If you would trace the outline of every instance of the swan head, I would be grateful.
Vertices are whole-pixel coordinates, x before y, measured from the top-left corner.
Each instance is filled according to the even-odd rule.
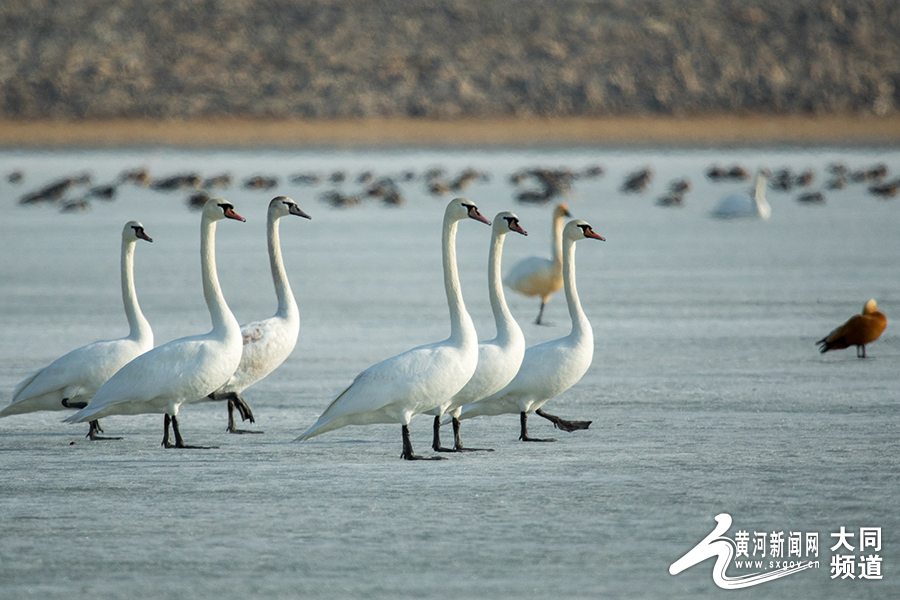
[[[876,301],[873,299],[869,299],[865,304],[863,309],[862,314],[872,314],[878,312],[878,307]]]
[[[290,198],[283,196],[279,196],[272,199],[269,204],[268,210],[270,214],[277,218],[289,215],[296,215],[308,219],[312,218],[307,214]]]
[[[245,219],[237,213],[236,213],[232,204],[220,198],[211,198],[204,206],[202,215],[204,220],[213,221],[217,221],[226,218],[238,220],[243,222]]]
[[[566,218],[571,218],[572,216],[568,208],[567,204],[562,203],[557,205],[554,209],[553,216],[554,220]]]
[[[605,239],[594,231],[591,225],[585,221],[576,219],[566,224],[562,235],[567,239],[574,241],[590,238],[605,241]]]
[[[504,235],[511,231],[527,236],[527,232],[520,226],[518,217],[512,212],[505,211],[497,214],[494,219],[492,228],[494,233],[498,235]]]
[[[445,217],[454,221],[458,221],[469,218],[491,225],[491,222],[484,217],[478,210],[477,206],[466,198],[454,198],[448,205],[445,212]]]
[[[137,221],[130,221],[124,226],[122,236],[124,241],[135,241],[139,239],[142,239],[149,242],[153,241],[151,237],[147,235],[142,224]]]

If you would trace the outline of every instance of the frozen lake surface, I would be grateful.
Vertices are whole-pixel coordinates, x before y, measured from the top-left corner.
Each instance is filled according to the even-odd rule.
[[[49,206],[19,206],[19,196],[56,178],[89,170],[100,184],[127,168],[146,166],[157,178],[194,169],[206,176],[230,171],[238,182],[255,173],[278,175],[283,183],[273,191],[249,191],[236,184],[222,193],[248,221],[218,224],[218,268],[226,298],[240,323],[272,315],[276,305],[265,252],[265,206],[273,195],[289,195],[313,218],[282,220],[281,235],[287,268],[303,317],[297,349],[280,369],[244,393],[265,435],[226,435],[224,404],[186,405],[179,415],[186,443],[218,445],[214,450],[164,450],[161,415],[106,418],[103,426],[121,442],[88,442],[85,427],[60,423],[66,412],[36,413],[0,419],[0,598],[689,598],[726,596],[712,581],[712,559],[671,576],[667,569],[712,531],[719,513],[732,515],[731,540],[738,531],[818,534],[818,566],[744,591],[742,598],[897,598],[900,594],[900,420],[897,407],[900,372],[900,199],[878,200],[861,183],[826,193],[825,205],[801,205],[792,194],[770,191],[771,220],[722,222],[708,216],[718,199],[751,183],[711,183],[702,174],[711,163],[814,170],[821,190],[829,162],[842,161],[854,169],[884,161],[894,177],[900,170],[900,152],[892,149],[613,150],[575,148],[522,151],[255,151],[199,153],[170,150],[0,152],[0,396],[4,405],[25,375],[84,343],[126,334],[117,270],[121,227],[130,219],[140,220],[155,242],[137,246],[135,286],[158,343],[210,329],[199,278],[199,214],[185,208],[185,195],[123,186],[116,201],[92,203],[90,212],[61,214]],[[446,201],[428,195],[421,180],[403,184],[406,206],[335,209],[317,199],[324,188],[291,184],[286,176],[302,171],[391,174],[441,165],[452,173],[471,165],[492,175],[464,192],[489,219],[502,210],[515,210],[530,236],[506,239],[504,265],[530,254],[548,254],[550,206],[517,205],[507,176],[522,166],[582,167],[604,165],[603,178],[577,182],[565,200],[608,241],[579,243],[576,257],[579,294],[595,331],[594,363],[580,383],[544,407],[562,417],[594,420],[590,430],[566,434],[536,416],[529,420],[532,435],[559,438],[556,444],[522,444],[516,415],[464,421],[463,439],[495,452],[448,455],[446,462],[401,462],[398,425],[347,428],[292,444],[361,369],[411,347],[445,338],[449,330],[440,270],[440,223]],[[482,340],[494,336],[485,283],[489,227],[462,222],[458,243],[463,293]],[[861,308],[872,297],[889,319],[888,329],[860,361],[852,349],[820,355],[814,343]],[[530,346],[569,333],[562,293],[547,306],[548,327],[534,326],[537,301],[507,293]],[[836,554],[881,557],[882,580],[832,577],[831,561]],[[676,176],[694,182],[682,208],[660,208],[654,202]],[[652,165],[654,181],[643,195],[618,191],[627,172]],[[431,417],[419,416],[412,423],[413,446],[422,454],[430,449]],[[881,528],[881,550],[860,547],[860,528]],[[832,549],[843,526],[854,550]],[[26,175],[19,187],[4,180],[16,168]],[[732,564],[732,577],[752,572]]]

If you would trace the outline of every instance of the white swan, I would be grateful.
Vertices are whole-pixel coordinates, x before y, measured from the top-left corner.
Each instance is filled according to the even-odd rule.
[[[224,385],[209,395],[212,400],[228,400],[228,422],[227,431],[231,433],[259,433],[263,432],[235,429],[233,411],[236,406],[244,419],[254,423],[252,412],[240,394],[247,388],[267,376],[286,360],[295,347],[299,331],[299,311],[288,280],[282,257],[279,238],[279,219],[290,214],[311,219],[291,198],[279,196],[270,201],[267,213],[267,237],[269,260],[278,303],[278,310],[272,317],[241,326],[243,349],[240,363],[236,371]]]
[[[561,237],[564,218],[571,217],[566,204],[560,204],[554,209],[552,223],[552,255],[550,259],[537,256],[533,256],[522,259],[513,266],[504,278],[504,284],[511,289],[528,297],[537,296],[541,297],[541,305],[535,323],[541,325],[545,306],[552,295],[563,287],[562,260],[562,241]]]
[[[176,448],[193,448],[184,444],[178,428],[177,415],[180,404],[200,401],[224,384],[236,370],[241,359],[242,345],[240,326],[227,305],[218,281],[215,259],[215,237],[216,221],[226,218],[244,221],[231,204],[220,199],[213,198],[205,203],[201,221],[201,265],[203,290],[213,327],[210,333],[177,339],[155,348],[136,358],[124,366],[102,386],[87,406],[65,420],[72,423],[101,418],[109,415],[157,413],[164,413],[164,435],[162,445],[168,448],[173,447],[169,440],[169,425],[171,421]]]
[[[456,235],[459,221],[468,218],[491,224],[469,200],[457,198],[448,203],[443,220],[442,245],[443,267],[445,290],[450,312],[451,331],[449,339],[415,348],[371,366],[356,377],[349,387],[337,396],[314,424],[294,441],[301,441],[320,434],[349,425],[365,425],[379,423],[401,423],[403,448],[401,457],[408,460],[424,458],[414,454],[409,436],[408,424],[413,416],[437,408],[465,386],[476,369],[478,347],[476,330],[464,304],[458,275],[456,257]]]
[[[472,403],[498,391],[511,381],[516,374],[522,361],[525,350],[525,340],[522,332],[507,306],[500,277],[503,244],[506,235],[510,230],[527,236],[526,231],[521,227],[517,216],[510,212],[501,212],[493,219],[491,244],[489,253],[488,270],[489,296],[497,333],[495,338],[478,344],[478,362],[475,372],[465,387],[440,407],[428,413],[435,415],[434,425],[433,450],[446,452],[472,450],[463,447],[460,436],[459,414],[463,406]],[[440,441],[440,427],[442,418],[445,413],[451,414],[454,432],[454,449],[442,448]]]
[[[120,260],[122,296],[126,315],[130,330],[128,336],[119,339],[99,341],[75,349],[56,360],[46,367],[31,374],[14,389],[12,403],[0,412],[0,417],[43,410],[58,410],[83,408],[105,382],[129,361],[153,347],[153,335],[150,325],[142,313],[136,295],[133,273],[135,245],[138,239],[152,242],[141,223],[130,220],[123,228]],[[97,420],[91,420],[88,436],[91,440],[121,438],[103,438],[97,434],[102,431]]]
[[[563,252],[565,292],[573,328],[568,336],[530,347],[526,351],[520,368],[514,379],[503,389],[480,401],[463,408],[459,418],[464,419],[482,415],[493,415],[519,413],[521,430],[520,439],[524,441],[556,441],[552,439],[538,439],[529,437],[527,430],[527,413],[533,412],[552,421],[557,428],[569,431],[588,428],[590,421],[568,421],[543,412],[541,408],[545,402],[570,388],[580,380],[591,364],[593,355],[593,339],[591,326],[581,307],[576,288],[574,254],[576,241],[589,238],[604,241],[603,237],[595,233],[589,224],[580,220],[573,220],[566,225],[563,234]]]
[[[732,218],[755,217],[765,220],[771,216],[771,208],[766,199],[766,178],[764,173],[760,172],[757,176],[755,192],[753,196],[745,192],[724,197],[712,214],[715,218]]]

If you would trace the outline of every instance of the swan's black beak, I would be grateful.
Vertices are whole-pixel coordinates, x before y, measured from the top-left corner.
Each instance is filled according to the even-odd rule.
[[[296,204],[292,204],[289,208],[290,214],[302,217],[311,220],[311,216],[310,216],[301,209]]]

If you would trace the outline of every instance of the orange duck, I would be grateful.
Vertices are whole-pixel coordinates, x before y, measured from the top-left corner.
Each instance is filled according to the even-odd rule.
[[[885,329],[887,324],[886,316],[879,311],[875,299],[870,299],[865,305],[861,314],[855,315],[824,338],[818,341],[822,353],[832,350],[844,349],[856,345],[858,358],[866,358],[865,346],[878,339]]]

